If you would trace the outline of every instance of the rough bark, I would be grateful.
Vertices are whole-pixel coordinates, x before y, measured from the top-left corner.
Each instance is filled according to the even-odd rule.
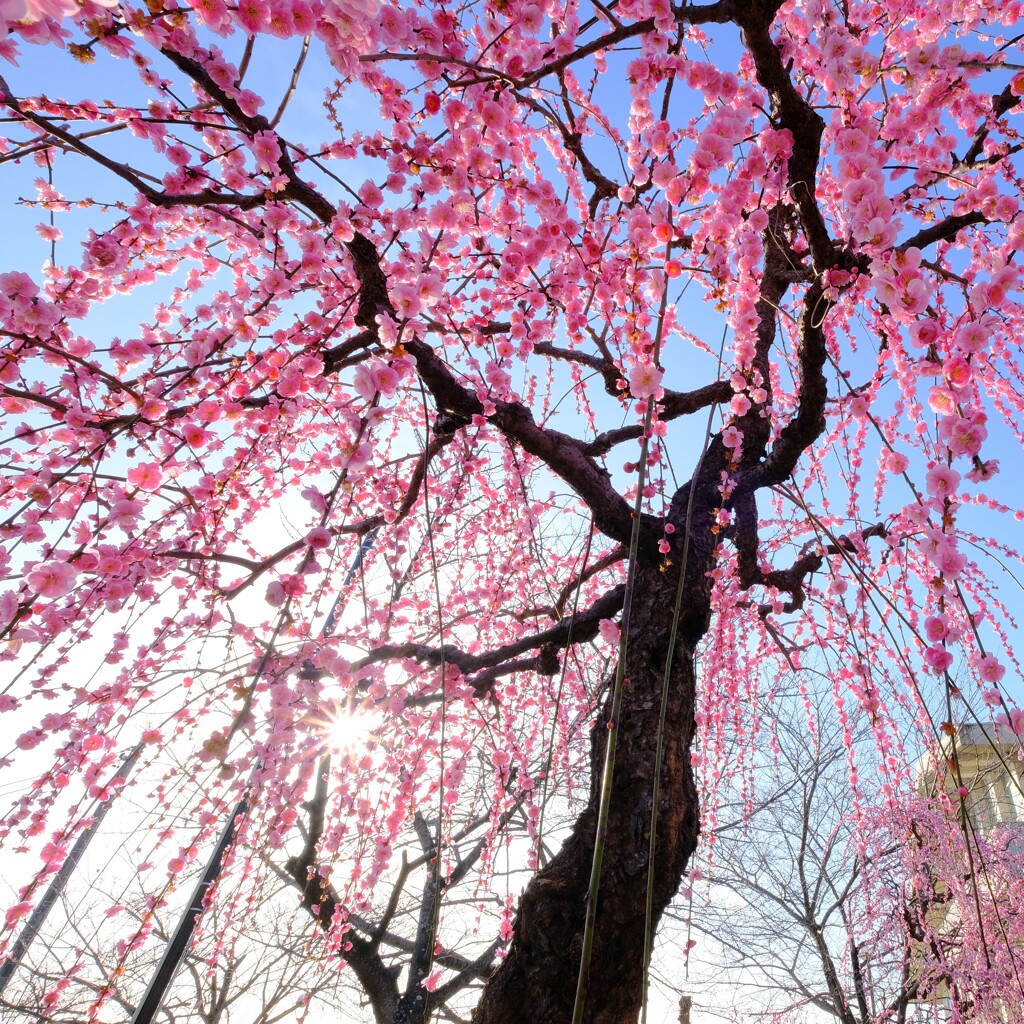
[[[589,1024],[625,1024],[636,1020],[641,1001],[650,815],[664,664],[668,647],[677,576],[652,565],[639,569],[630,629],[625,685],[618,727],[618,757],[614,776],[609,827],[597,909],[597,922],[584,1019]],[[610,692],[594,727],[591,748],[591,790],[588,803],[558,854],[532,881],[521,899],[510,952],[487,986],[473,1019],[475,1024],[560,1024],[571,1021],[576,991],[596,825],[600,780],[608,731]],[[692,627],[677,647],[669,691],[654,874],[655,921],[675,894],[697,841],[699,829],[698,800],[689,756],[694,732],[695,678],[693,656],[695,641]],[[692,614],[707,602],[706,588],[699,582],[684,602]]]

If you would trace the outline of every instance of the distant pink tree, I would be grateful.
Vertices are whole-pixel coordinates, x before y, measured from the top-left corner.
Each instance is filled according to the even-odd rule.
[[[492,829],[475,865],[480,902],[497,901],[506,946],[475,1011],[475,1021],[634,1021],[641,1007],[650,940],[695,848],[701,819],[694,767],[706,788],[743,765],[722,756],[731,734],[754,742],[778,673],[799,670],[807,650],[822,660],[842,727],[868,719],[894,802],[910,785],[905,726],[932,737],[943,723],[992,712],[1024,731],[1004,684],[1019,667],[1002,584],[1022,549],[1015,499],[1024,405],[1020,138],[1022,5],[1014,0],[806,0],[446,2],[153,0],[145,4],[3,0],[4,191],[38,214],[38,237],[8,238],[0,281],[2,635],[12,680],[0,701],[17,733],[4,766],[36,778],[5,817],[0,839],[30,855],[5,934],[13,937],[115,771],[118,752],[146,739],[153,829],[139,835],[138,884],[157,908],[187,875],[243,791],[250,804],[219,899],[226,935],[241,928],[271,866],[291,865],[308,909],[341,955],[359,956],[353,923],[400,868],[398,852],[414,823],[432,834],[426,951],[407,976],[415,1000],[392,1000],[397,978],[367,961],[396,1019],[426,1020],[446,987],[444,949],[465,918],[444,908],[461,836],[482,818]],[[496,872],[513,813],[524,815],[529,839],[507,853],[538,868],[521,895]],[[336,721],[352,714],[370,732],[323,761]],[[550,859],[544,852],[557,797],[574,821]],[[145,921],[119,944],[125,962],[152,930]],[[92,86],[60,83],[74,60]]]

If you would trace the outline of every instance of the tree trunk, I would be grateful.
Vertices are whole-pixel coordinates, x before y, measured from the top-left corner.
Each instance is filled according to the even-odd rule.
[[[597,910],[597,921],[583,1018],[589,1024],[630,1024],[636,1020],[641,1004],[647,870],[652,792],[662,684],[678,576],[657,566],[638,568],[630,630],[610,813]],[[558,855],[531,881],[520,902],[513,941],[506,959],[486,987],[473,1019],[475,1024],[567,1024],[573,1016],[611,700],[609,692],[595,724],[591,747],[591,789],[588,803]],[[694,733],[695,682],[693,653],[697,638],[691,625],[677,645],[668,700],[654,876],[654,923],[675,894],[699,836],[698,800],[689,756]],[[702,623],[695,632],[702,633],[708,619],[692,605],[706,606],[706,587],[699,584],[684,596],[684,621]]]

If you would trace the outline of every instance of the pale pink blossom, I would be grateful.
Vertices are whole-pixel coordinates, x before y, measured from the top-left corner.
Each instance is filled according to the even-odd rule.
[[[313,529],[306,535],[306,541],[309,546],[315,550],[321,550],[329,547],[332,542],[332,533],[326,528],[321,526]]]
[[[26,579],[28,586],[39,596],[50,599],[55,599],[65,596],[73,590],[77,573],[75,567],[64,561],[49,561],[36,564],[29,572]]]
[[[929,470],[926,476],[926,485],[929,493],[936,497],[945,498],[954,494],[961,478],[960,473],[947,466],[940,465]]]
[[[655,398],[660,397],[663,371],[653,364],[637,362],[629,371],[628,378],[630,394],[637,399]]]
[[[58,20],[75,15],[80,9],[79,3],[74,0],[0,0],[0,21],[31,23],[39,21],[47,16]],[[114,7],[118,0],[94,0],[99,6]]]
[[[136,526],[139,518],[144,510],[141,502],[124,498],[114,502],[110,509],[109,516],[109,522],[126,532],[131,532]]]
[[[617,623],[609,619],[601,619],[598,628],[602,638],[606,643],[617,646],[620,641],[620,629]]]

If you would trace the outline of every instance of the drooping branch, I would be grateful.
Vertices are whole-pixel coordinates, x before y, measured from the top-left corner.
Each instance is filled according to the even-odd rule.
[[[285,863],[284,874],[301,891],[301,904],[326,934],[334,925],[335,917],[342,908],[338,896],[330,882],[319,873],[316,862],[317,850],[323,834],[328,793],[330,758],[326,756],[319,762],[313,798],[308,804],[309,823],[302,852]],[[378,1024],[391,1024],[400,999],[396,978],[380,955],[375,943],[350,930],[345,937],[349,947],[345,956],[364,989]]]

